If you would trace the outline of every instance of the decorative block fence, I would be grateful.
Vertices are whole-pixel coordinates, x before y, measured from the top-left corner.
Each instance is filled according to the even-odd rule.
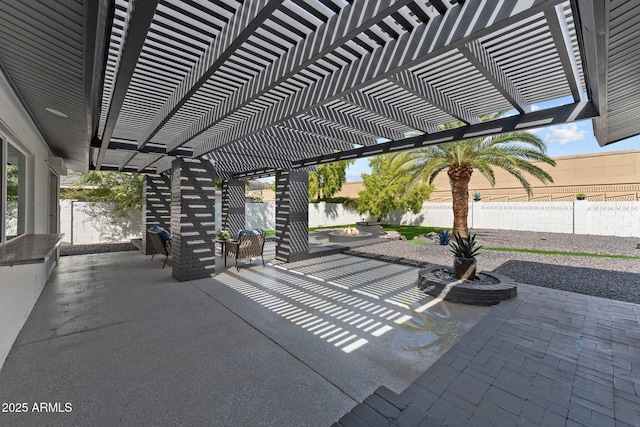
[[[595,202],[586,200],[567,202],[471,202],[469,208],[469,226],[475,228],[515,230],[632,237],[640,237],[640,201],[620,202]],[[124,241],[140,236],[141,224],[135,221],[131,224],[110,224],[104,219],[90,217],[91,203],[74,202],[74,220],[73,233],[71,226],[71,202],[61,201],[61,218],[64,243],[71,243],[72,235],[74,244],[103,242]],[[449,228],[454,224],[451,203],[445,202],[429,202],[424,204],[420,213],[416,215],[409,212],[395,212],[389,215],[388,222]],[[363,220],[372,220],[345,208],[341,204],[323,203],[310,203],[309,208],[309,227],[351,224]],[[271,230],[275,229],[275,203],[246,203],[246,228],[260,228]],[[221,209],[219,196],[217,193],[216,208],[216,230],[221,226]]]
[[[585,200],[568,202],[473,202],[469,204],[468,225],[474,228],[514,230],[566,233],[575,234],[606,235],[628,237],[632,236],[640,237],[640,201],[618,202],[594,202]],[[405,224],[422,225],[450,228],[453,223],[453,215],[451,203],[425,203],[420,213],[416,215],[409,213],[402,215],[397,222]]]
[[[122,242],[141,237],[142,221],[141,211],[131,212],[130,219],[114,223],[101,214],[101,203],[96,203],[60,200],[60,231],[63,235],[62,244],[81,244]]]

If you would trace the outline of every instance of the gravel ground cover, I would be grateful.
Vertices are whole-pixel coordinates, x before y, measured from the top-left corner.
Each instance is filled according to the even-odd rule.
[[[127,243],[104,243],[92,244],[70,245],[61,245],[59,249],[60,251],[60,256],[65,256],[89,254],[111,252],[130,251],[138,249],[131,243],[125,242]]]
[[[636,303],[640,303],[640,259],[599,258],[595,257],[535,254],[503,251],[482,251],[477,257],[479,270],[498,272],[514,279],[518,282],[606,298]],[[543,250],[548,251],[593,253],[619,255],[640,256],[640,249],[636,249],[636,245],[640,242],[640,238],[582,235],[496,230],[470,230],[471,234],[476,234],[476,239],[482,246]],[[422,246],[404,241],[396,240],[357,248],[357,252],[381,255],[393,254],[395,256],[419,261],[435,266],[452,266],[452,256],[447,247],[434,244]]]

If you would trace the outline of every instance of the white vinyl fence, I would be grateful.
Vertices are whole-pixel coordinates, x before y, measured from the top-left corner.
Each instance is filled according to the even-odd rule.
[[[534,231],[598,235],[631,236],[640,237],[640,202],[603,202],[575,201],[571,202],[473,202],[469,204],[468,226],[475,228]],[[114,224],[99,215],[99,210],[95,203],[70,202],[65,200],[61,202],[61,223],[64,243],[73,244],[127,241],[141,236],[140,213],[132,213],[131,220]],[[384,222],[450,228],[454,222],[451,203],[438,203],[425,203],[420,213],[414,215],[410,212],[393,212]],[[370,219],[347,209],[341,204],[320,202],[309,204],[309,227],[315,227],[350,224]],[[275,203],[246,203],[246,228],[275,229]],[[216,204],[216,228],[220,228],[221,218],[220,200]]]

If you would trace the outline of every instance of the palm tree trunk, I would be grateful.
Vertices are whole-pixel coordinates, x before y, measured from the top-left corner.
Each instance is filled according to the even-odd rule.
[[[469,183],[473,169],[472,167],[463,165],[463,166],[450,167],[448,171],[452,189],[453,209],[454,221],[452,233],[457,234],[463,237],[468,237],[468,222],[467,224],[469,196],[468,191]]]

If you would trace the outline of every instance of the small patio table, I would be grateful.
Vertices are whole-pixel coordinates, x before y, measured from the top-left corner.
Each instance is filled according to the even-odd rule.
[[[216,243],[220,244],[221,250],[221,255],[224,259],[224,265],[226,268],[226,258],[225,254],[226,244],[227,241],[226,240],[222,240],[216,239],[215,242]]]

